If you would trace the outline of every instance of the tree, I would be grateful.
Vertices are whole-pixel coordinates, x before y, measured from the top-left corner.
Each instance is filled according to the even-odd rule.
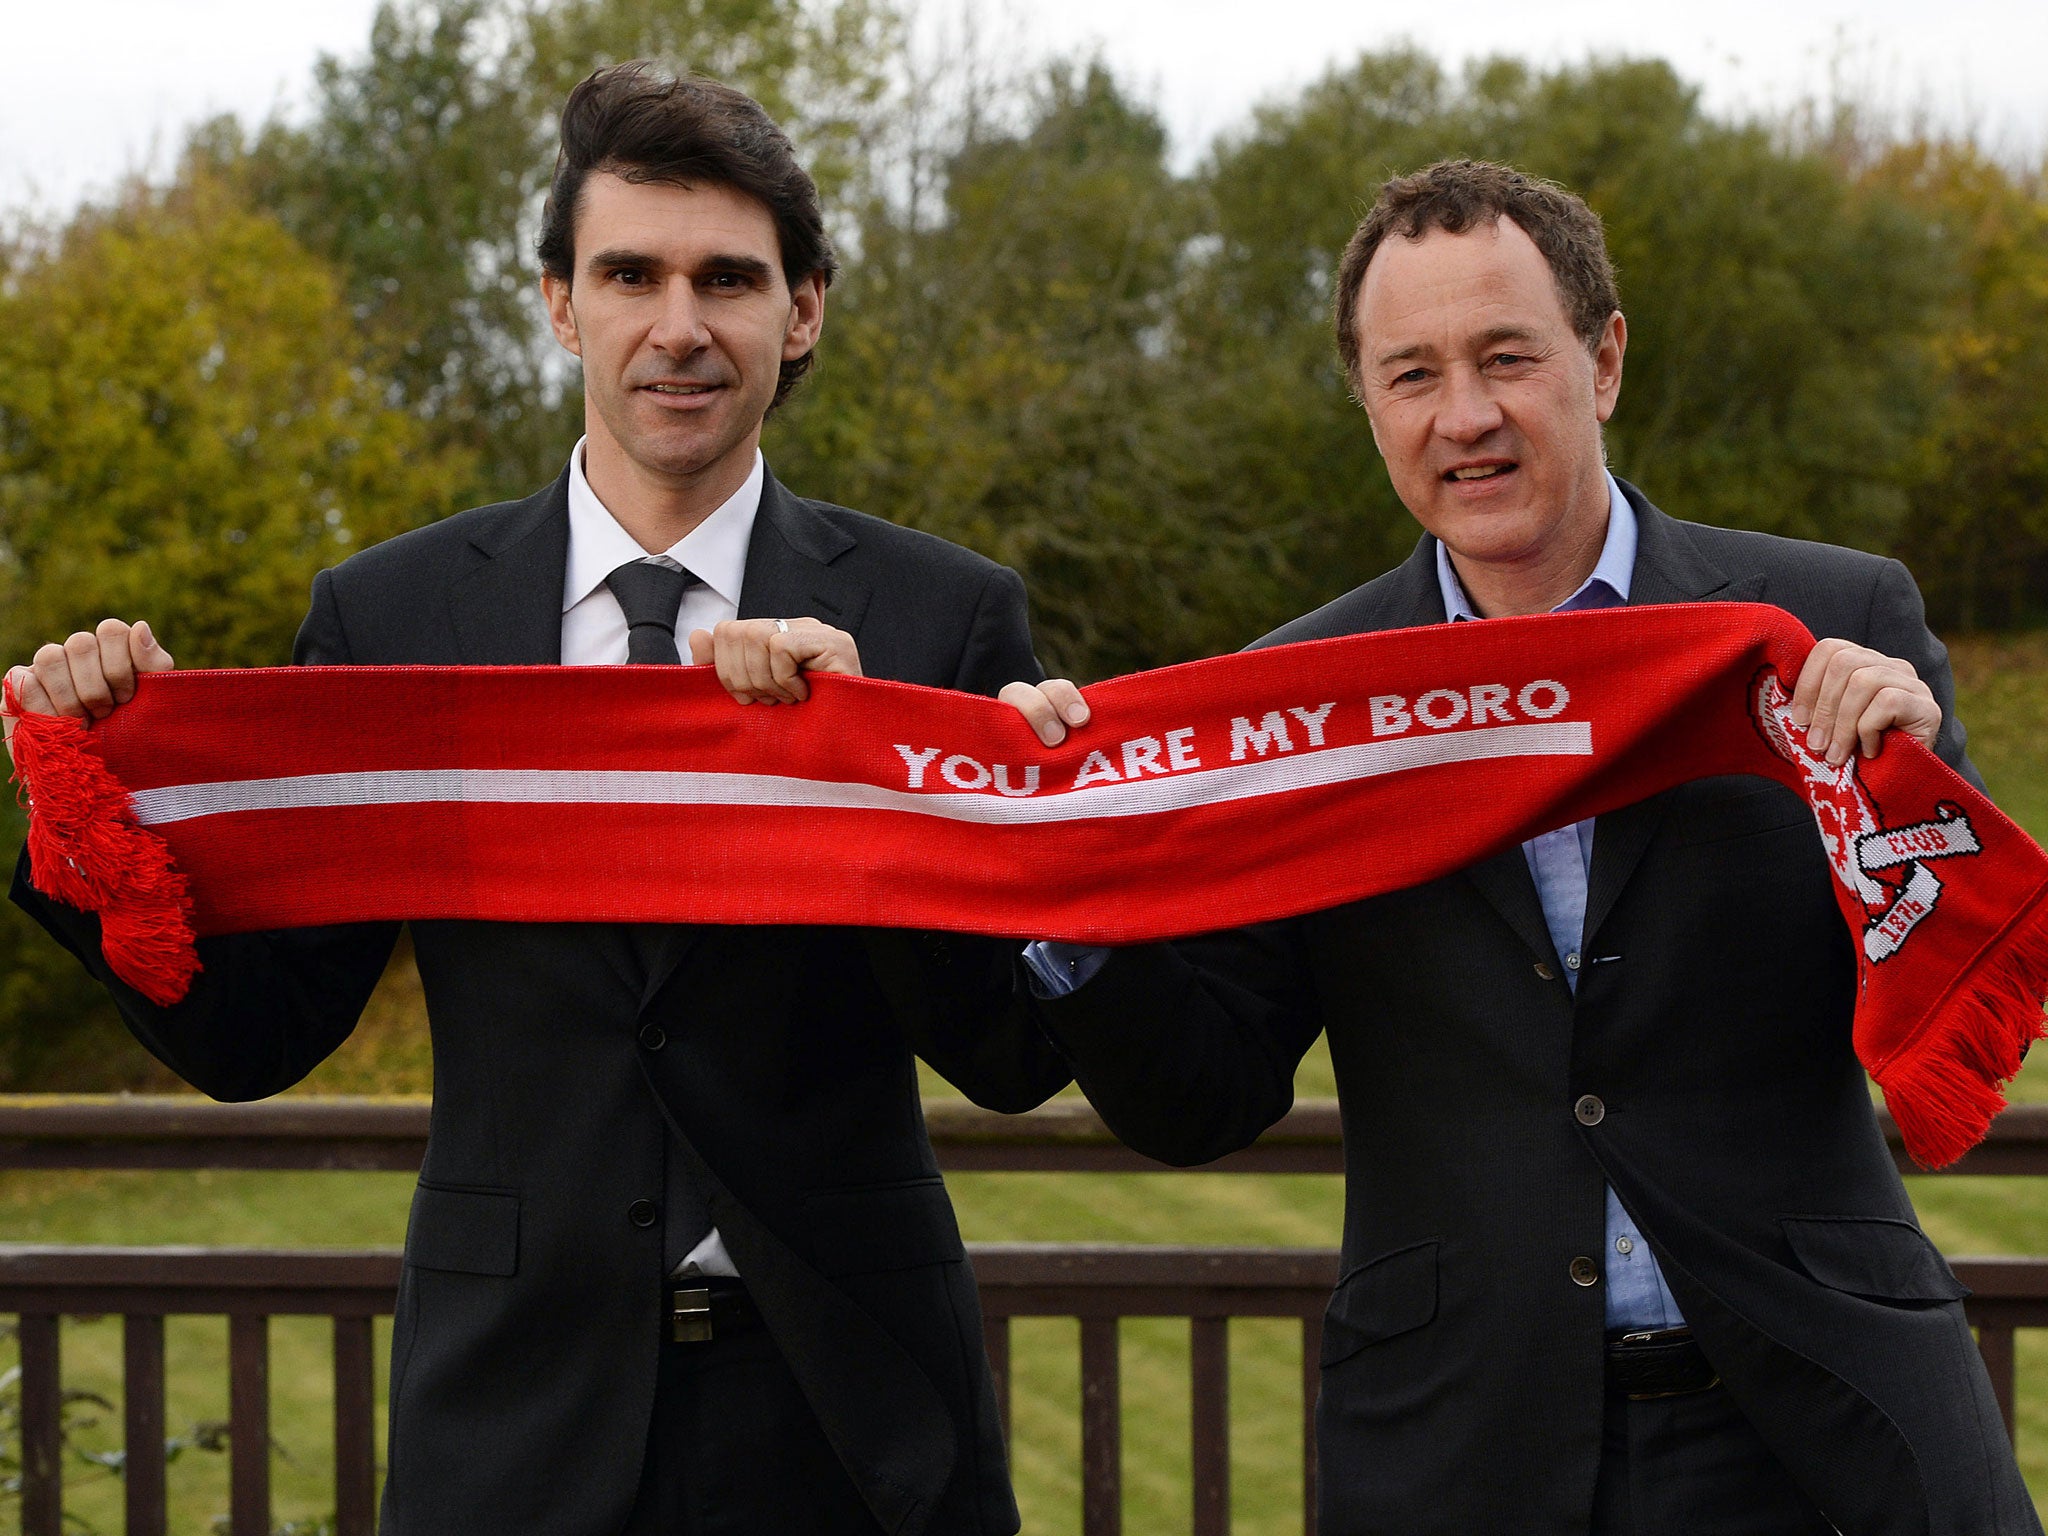
[[[1926,429],[1924,461],[1909,490],[1910,512],[1898,548],[1919,577],[1933,613],[1966,629],[2016,626],[2048,619],[2048,183],[2040,176],[2017,176],[1968,144],[1922,141],[1887,146],[1863,174],[1868,181],[1905,196],[1928,219],[1945,259],[1960,270],[1933,354],[1945,389]]]
[[[1172,439],[1159,431],[1157,342],[1182,245],[1196,227],[1188,191],[1166,166],[1166,134],[1155,116],[1130,102],[1100,66],[1051,68],[1032,85],[1015,128],[999,128],[991,100],[974,100],[923,204],[885,186],[861,210],[857,261],[831,299],[817,377],[773,431],[772,449],[806,489],[967,544],[1021,569],[1035,595],[1040,646],[1049,663],[1079,671],[1144,665],[1179,622],[1162,565],[1189,542],[1179,529],[1161,530],[1153,488]]]
[[[0,655],[15,660],[108,614],[147,618],[183,666],[283,664],[315,572],[356,548],[447,513],[470,470],[462,454],[431,447],[419,421],[388,405],[333,275],[270,219],[248,210],[220,183],[200,179],[160,192],[137,186],[113,207],[84,209],[63,232],[15,251],[0,296]],[[49,1058],[104,1035],[112,1013],[98,989],[10,907],[0,931],[0,1019],[7,1020],[0,1080],[17,1081],[38,1061],[55,1072]],[[88,1016],[103,1027],[82,1037],[69,1027]]]

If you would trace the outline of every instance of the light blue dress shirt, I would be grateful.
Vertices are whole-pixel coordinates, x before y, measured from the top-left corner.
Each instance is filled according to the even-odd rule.
[[[1595,825],[1591,818],[1524,842],[1523,849],[1567,985],[1576,993]],[[1684,1320],[1649,1247],[1610,1187],[1606,1191],[1605,1321],[1610,1329],[1642,1330],[1682,1326]],[[1552,611],[1561,612],[1621,606],[1627,603],[1639,535],[1636,517],[1614,478],[1609,474],[1610,518],[1601,555],[1586,583]],[[1041,941],[1027,946],[1023,955],[1037,991],[1046,996],[1065,996],[1092,978],[1111,953],[1106,949]],[[1457,577],[1444,545],[1436,547],[1438,577],[1447,618],[1452,621],[1479,620]]]

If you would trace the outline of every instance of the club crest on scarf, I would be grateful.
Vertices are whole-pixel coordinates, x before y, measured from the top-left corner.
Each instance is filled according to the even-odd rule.
[[[1805,732],[1791,720],[1790,699],[1775,668],[1760,668],[1752,694],[1752,713],[1760,732],[1775,753],[1799,769],[1831,863],[1841,883],[1861,901],[1868,918],[1861,941],[1866,959],[1877,964],[1897,953],[1918,924],[1935,910],[1943,885],[1928,861],[1981,853],[1978,835],[1961,807],[1947,801],[1938,805],[1933,819],[1887,829],[1859,771],[1859,758],[1854,752],[1838,767],[1808,749]]]

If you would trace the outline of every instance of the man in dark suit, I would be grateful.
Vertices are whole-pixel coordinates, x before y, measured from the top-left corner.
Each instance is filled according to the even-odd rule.
[[[1034,945],[1035,1012],[1108,1122],[1134,1147],[1174,1164],[1199,1164],[1249,1143],[1288,1108],[1300,1057],[1326,1031],[1343,1106],[1347,1167],[1344,1273],[1326,1316],[1318,1421],[1321,1529],[1328,1536],[1494,1532],[1664,1536],[2039,1532],[1947,1266],[1922,1233],[1884,1145],[1851,1043],[1856,967],[1811,814],[1793,792],[1758,778],[1701,779],[1421,886],[1282,923],[1113,953]],[[1597,218],[1574,196],[1501,167],[1458,161],[1389,183],[1354,237],[1339,274],[1339,348],[1398,492],[1426,532],[1405,564],[1266,638],[1267,644],[1495,616],[1632,603],[1761,601],[1785,607],[1824,637],[1797,681],[1795,706],[1812,748],[1838,763],[1897,726],[1969,777],[1946,658],[1903,566],[1847,550],[1677,522],[1605,471],[1600,429],[1618,397],[1626,335]],[[1005,690],[1050,742],[1087,717],[1071,684]]]
[[[433,1129],[412,1213],[395,1323],[385,1530],[393,1536],[1003,1533],[1017,1529],[972,1277],[920,1117],[914,1051],[984,1104],[1028,1108],[1067,1079],[1042,1041],[1008,1054],[938,1023],[923,999],[979,954],[970,943],[822,928],[430,922],[412,926],[435,1044]],[[473,510],[379,546],[318,577],[295,653],[303,665],[679,662],[678,634],[742,702],[800,702],[806,670],[853,671],[984,693],[1034,668],[1022,588],[1014,573],[943,541],[789,493],[766,471],[757,447],[764,419],[807,368],[834,263],[812,184],[761,107],[735,91],[630,65],[599,72],[572,94],[539,249],[554,332],[584,362],[587,434],[556,483],[525,500]],[[23,856],[13,895],[112,989],[135,1034],[161,1059],[216,1098],[253,1099],[296,1083],[347,1036],[392,952],[395,923],[204,940],[202,972],[184,1003],[155,1009],[107,972],[94,919],[37,895]],[[13,673],[27,708],[100,716],[133,694],[135,674],[171,665],[149,629],[108,620]]]

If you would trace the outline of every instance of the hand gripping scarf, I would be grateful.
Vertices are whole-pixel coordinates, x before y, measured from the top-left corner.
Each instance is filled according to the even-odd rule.
[[[980,696],[822,675],[801,707],[738,707],[706,668],[317,668],[157,674],[98,726],[28,715],[14,738],[37,888],[100,917],[113,970],[160,1005],[182,998],[198,965],[192,936],[375,919],[606,920],[887,925],[1121,945],[1295,915],[1431,880],[1539,834],[1707,775],[1756,774],[1794,788],[1812,807],[1860,959],[1854,1043],[1922,1164],[1947,1164],[1981,1138],[2042,1019],[2048,984],[2048,855],[1928,751],[1894,731],[1877,759],[1831,768],[1789,719],[1789,685],[1814,642],[1789,614],[1756,604],[1627,608],[1388,632],[1250,651],[1118,679],[1087,689],[1094,722],[1047,750],[1010,708]]]

